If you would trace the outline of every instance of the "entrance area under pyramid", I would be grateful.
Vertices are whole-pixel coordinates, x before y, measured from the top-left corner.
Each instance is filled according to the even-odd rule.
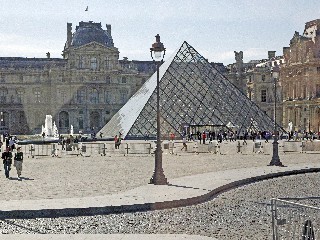
[[[246,131],[267,131],[272,132],[274,124],[272,119],[266,114],[215,68],[188,43],[184,42],[180,48],[165,62],[160,66],[160,86],[161,138],[167,138],[171,132],[180,137],[186,133],[188,134],[201,128],[205,128],[209,130],[228,129],[238,133],[236,135],[241,135]],[[129,139],[142,138],[146,136],[152,137],[156,137],[156,94],[157,76],[155,72],[145,83],[113,117],[101,130],[104,136],[112,137],[121,133],[124,138]]]

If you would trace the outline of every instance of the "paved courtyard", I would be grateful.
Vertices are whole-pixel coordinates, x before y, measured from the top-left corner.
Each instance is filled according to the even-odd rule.
[[[124,156],[116,154],[112,156],[104,156],[96,155],[89,157],[75,156],[75,155],[63,157],[37,156],[34,158],[26,157],[23,164],[22,181],[18,181],[14,167],[10,172],[12,179],[10,180],[6,179],[2,168],[0,172],[2,180],[0,200],[6,200],[68,198],[92,196],[101,196],[131,189],[148,184],[152,175],[154,168],[154,155],[134,155]],[[187,153],[169,154],[164,151],[163,158],[163,169],[168,180],[180,177],[224,170],[233,169],[265,166],[269,164],[272,156],[264,154],[235,154],[236,150],[236,142],[222,143],[233,150],[224,154],[200,153]],[[320,159],[320,155],[314,154],[291,153],[283,154],[280,151],[280,157],[283,164],[288,166],[299,163],[318,163]],[[273,144],[268,143],[269,147]]]

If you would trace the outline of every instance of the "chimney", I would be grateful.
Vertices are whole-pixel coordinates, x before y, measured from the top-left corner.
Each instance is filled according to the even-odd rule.
[[[110,24],[106,24],[107,31],[111,37],[111,25]]]
[[[275,55],[276,51],[268,51],[268,57],[269,61],[271,58],[275,58]]]
[[[68,47],[67,45],[68,48],[71,44],[72,38],[72,23],[67,23],[67,43]]]

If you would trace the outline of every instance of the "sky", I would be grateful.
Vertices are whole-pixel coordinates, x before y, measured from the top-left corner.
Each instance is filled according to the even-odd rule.
[[[267,58],[269,50],[276,51],[276,55],[282,55],[282,48],[288,46],[295,31],[303,33],[305,23],[315,19],[320,19],[320,0],[269,0],[265,1],[259,0],[139,0],[132,1],[126,0],[107,1],[103,0],[9,0],[0,0],[0,57],[46,57],[46,52],[51,52],[51,57],[60,58],[67,36],[67,22],[72,23],[73,32],[80,21],[88,21],[101,22],[104,29],[106,24],[112,24],[112,35],[115,47],[119,49],[121,59],[126,56],[130,60],[151,60],[149,49],[155,40],[155,35],[160,33],[161,39],[167,50],[166,58],[180,47],[185,40],[211,62],[220,62],[226,65],[235,62],[234,51],[243,51],[244,62],[252,60]],[[89,11],[84,11],[88,5]]]

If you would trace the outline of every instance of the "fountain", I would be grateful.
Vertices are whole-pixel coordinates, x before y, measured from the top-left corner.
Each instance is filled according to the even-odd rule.
[[[53,133],[53,137],[58,138],[59,136],[57,127],[54,121],[52,129]]]
[[[43,140],[58,139],[59,136],[57,127],[54,121],[52,124],[52,116],[50,115],[46,115],[45,122],[45,126],[42,125],[42,130],[41,135],[43,136]]]
[[[58,129],[55,123],[55,122],[52,121],[52,116],[50,115],[46,115],[45,119],[45,123],[44,127],[42,124],[42,129],[40,134],[39,134],[33,135],[30,136],[26,139],[19,140],[19,144],[23,145],[26,144],[43,144],[43,142],[50,143],[54,143],[59,141],[59,138]],[[40,139],[39,135],[42,137]]]
[[[45,122],[45,124],[44,128],[42,124],[42,133],[40,134],[43,134],[45,138],[46,137],[52,137],[53,135],[53,131],[52,116],[50,115],[46,115]]]

